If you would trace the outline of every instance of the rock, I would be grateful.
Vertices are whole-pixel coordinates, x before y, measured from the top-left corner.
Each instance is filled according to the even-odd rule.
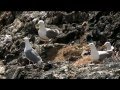
[[[0,74],[4,74],[5,72],[5,67],[4,66],[0,66]]]
[[[22,65],[23,66],[28,65],[30,62],[28,59],[23,56],[22,56],[18,58],[18,63]]]
[[[20,74],[21,70],[22,70],[26,67],[18,67],[13,75],[11,79],[19,79],[18,75]]]
[[[5,57],[5,61],[8,62],[12,61],[14,59],[15,55],[13,54],[7,54]]]
[[[54,42],[58,43],[62,43],[66,44],[75,40],[77,38],[75,37],[79,35],[77,34],[79,34],[77,30],[73,30],[75,31],[71,31],[66,34],[61,35],[57,37],[57,38]]]
[[[15,19],[13,23],[12,22],[11,27],[9,27],[12,31],[14,33],[18,32],[23,26],[23,22],[21,22],[18,18],[16,19]]]
[[[0,79],[6,79],[6,77],[2,75],[0,75]]]
[[[64,66],[61,68],[62,71],[69,72],[68,69],[68,65]]]
[[[44,71],[47,71],[51,69],[52,67],[53,69],[53,65],[49,63],[46,63],[43,68]]]
[[[119,42],[120,36],[120,12],[107,11],[85,11],[87,12],[79,11],[13,11],[15,12],[7,11],[1,11],[0,14],[0,59],[3,63],[1,67],[2,76],[0,74],[0,78],[9,79],[13,78],[16,79],[79,79],[116,79],[120,78],[119,72],[120,62],[119,58],[120,50],[120,46]],[[100,63],[94,63],[92,62],[88,64],[82,65],[78,67],[73,67],[72,64],[77,60],[82,58],[79,54],[81,53],[81,49],[80,49],[83,45],[94,41],[96,42],[96,47],[101,50],[101,47],[106,41],[110,41],[111,43],[115,48],[114,52],[114,56],[113,56],[104,60],[104,62]],[[36,28],[35,27],[36,23],[41,19],[45,21],[46,25],[46,27],[54,28],[58,28],[60,31],[60,35],[54,40],[45,44],[44,43],[39,41],[38,32]],[[41,56],[43,60],[44,61],[42,66],[38,66],[37,64],[33,64],[31,61],[29,65],[29,60],[22,55],[24,48],[24,44],[23,37],[28,36],[33,46]],[[12,42],[3,43],[5,35],[11,35],[12,37]],[[76,43],[80,45],[79,47],[74,50],[74,47],[73,48],[68,46],[74,46]],[[15,70],[19,67],[23,67],[21,66],[25,66],[26,67],[21,70],[22,69]],[[68,53],[67,51],[64,47],[68,48]],[[5,67],[5,72],[4,70],[2,67]],[[55,57],[59,56],[59,58]],[[65,58],[61,57],[64,56]],[[115,57],[116,54],[117,57]]]
[[[27,34],[38,35],[38,33],[33,22],[27,22],[29,23],[25,23],[24,27],[21,31],[25,32],[24,33],[24,36],[29,35]]]
[[[56,79],[55,76],[53,76],[52,72],[46,72],[45,74],[40,77],[40,79]]]
[[[11,11],[6,11],[2,12],[2,14],[0,16],[0,23],[3,27],[4,26],[13,22],[14,18],[15,18]]]

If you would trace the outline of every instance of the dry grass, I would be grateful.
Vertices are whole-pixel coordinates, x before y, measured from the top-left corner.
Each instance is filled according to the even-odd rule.
[[[87,51],[90,50],[90,47],[86,45],[82,47],[84,48],[83,49]]]
[[[84,64],[88,64],[88,63],[92,62],[92,60],[90,56],[91,55],[89,55],[84,57],[80,59],[78,59],[74,64],[73,62],[73,66],[79,66]]]
[[[76,44],[74,45],[67,45],[60,49],[57,53],[55,58],[53,59],[56,61],[62,61],[66,60],[71,56],[77,56],[81,57],[82,49],[83,48],[79,48],[82,46]]]
[[[58,47],[50,48],[46,54],[47,54],[47,56],[46,60],[51,60],[55,62],[62,62],[66,60],[75,61],[78,59],[82,58],[81,53],[82,55],[83,50],[84,50],[88,51],[89,49],[89,48],[86,43],[81,43],[83,44],[77,44],[69,45],[65,45],[61,47]],[[74,57],[76,58],[71,58]],[[72,60],[73,59],[75,60]]]

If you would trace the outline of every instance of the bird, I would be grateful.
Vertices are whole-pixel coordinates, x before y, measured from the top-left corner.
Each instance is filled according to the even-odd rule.
[[[59,32],[59,30],[57,29],[53,29],[47,28],[46,29],[45,24],[43,20],[39,20],[37,24],[36,23],[36,28],[39,28],[38,33],[39,36],[41,41],[46,41],[44,42],[50,41],[54,39],[58,36]]]
[[[114,58],[118,59],[119,61],[118,55],[119,57],[118,52],[115,51],[116,52],[112,52],[114,51],[114,46],[113,45],[112,47],[110,42],[105,42],[105,44],[101,47],[106,47],[107,48],[106,51]]]
[[[110,53],[109,53],[106,51],[97,51],[96,47],[95,47],[94,43],[89,43],[88,47],[89,46],[91,50],[91,55],[90,55],[93,61],[97,61],[102,60],[111,56]]]
[[[41,64],[43,62],[41,57],[39,55],[32,47],[29,41],[29,38],[28,37],[24,37],[25,44],[24,53],[25,56],[28,60],[34,62],[32,63],[36,63]]]
[[[113,51],[114,49],[114,47],[110,45],[112,44],[109,42],[104,42],[106,43],[102,46],[108,48],[105,50],[109,51]]]
[[[81,59],[78,59],[78,60],[77,59],[75,63],[73,63],[73,66],[80,66],[80,65],[87,64],[91,62],[98,63],[100,62],[100,60],[104,60],[104,59],[109,57],[112,56],[107,51],[98,51],[95,46],[94,43],[92,42],[88,44],[88,47],[87,47],[89,51],[89,48],[90,48],[90,53],[88,53],[88,51],[83,50],[83,52],[81,56],[83,57]],[[86,48],[83,46],[83,49]],[[84,54],[86,54],[85,56]],[[88,47],[90,47],[88,48]]]

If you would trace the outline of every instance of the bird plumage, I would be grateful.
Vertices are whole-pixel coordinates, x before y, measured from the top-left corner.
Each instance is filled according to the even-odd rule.
[[[112,44],[109,42],[104,42],[106,43],[102,46],[105,46],[107,49],[107,51],[113,51],[114,47],[110,45]]]
[[[54,29],[46,28],[43,20],[40,20],[37,25],[38,27],[39,25],[39,28],[38,33],[41,41],[50,41],[52,39],[57,38],[55,37],[59,34],[59,30],[58,29]]]
[[[26,37],[23,39],[25,40],[25,44],[24,53],[27,59],[35,63],[42,62],[42,59],[39,55],[32,47],[30,43],[28,38]]]
[[[95,47],[94,43],[90,43],[89,45],[91,50],[91,58],[96,61],[97,60],[101,60],[102,58],[102,60],[106,58],[107,57],[109,57],[109,53],[106,51],[97,51],[96,47]]]

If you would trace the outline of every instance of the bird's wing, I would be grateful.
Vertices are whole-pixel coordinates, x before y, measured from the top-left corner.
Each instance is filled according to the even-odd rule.
[[[46,31],[51,31],[55,32],[59,34],[60,33],[58,29],[56,29],[46,28]]]
[[[26,52],[25,50],[25,54],[26,58],[34,62],[34,63],[38,63],[36,62],[40,61],[41,58],[38,57],[35,52],[31,50],[27,50]]]
[[[100,58],[98,59],[103,60],[106,58],[111,57],[111,53],[103,53],[105,54],[100,54],[99,56]]]
[[[45,28],[45,31],[39,30],[38,32],[40,39],[40,40],[44,41],[48,41],[50,39],[46,36],[46,32],[47,32]]]
[[[98,59],[104,60],[104,59],[109,57],[113,54],[107,51],[98,51],[99,55],[100,58]]]
[[[56,38],[56,37],[58,34],[58,32],[56,32],[53,30],[47,30],[46,35],[48,38]]]
[[[37,56],[37,57],[41,59],[40,55],[39,55],[33,48],[31,52]]]
[[[98,51],[99,55],[102,54],[108,54],[108,52],[106,51]]]

